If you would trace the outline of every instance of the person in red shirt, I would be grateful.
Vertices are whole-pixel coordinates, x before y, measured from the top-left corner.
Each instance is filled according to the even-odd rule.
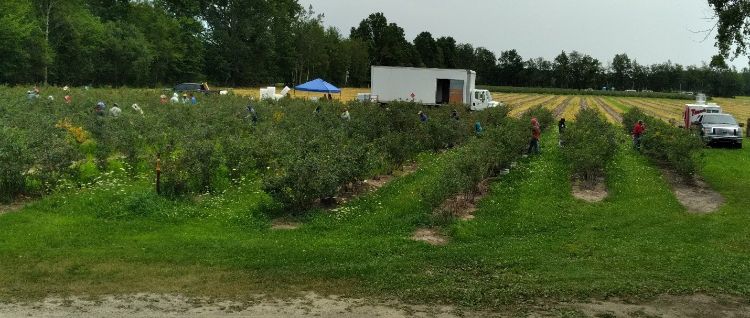
[[[642,136],[645,132],[646,128],[642,120],[639,120],[634,127],[632,131],[632,133],[634,149],[640,151],[641,147],[641,138]]]
[[[541,130],[540,125],[536,117],[531,118],[531,130],[532,136],[529,147],[528,152],[530,154],[540,154],[540,147],[539,142],[541,134]]]

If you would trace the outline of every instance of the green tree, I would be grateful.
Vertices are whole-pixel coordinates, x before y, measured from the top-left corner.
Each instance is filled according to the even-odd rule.
[[[554,60],[552,65],[553,80],[554,86],[562,88],[569,88],[571,83],[571,76],[570,61],[565,51],[562,51]]]
[[[498,59],[499,82],[503,85],[517,85],[523,81],[519,77],[524,68],[524,64],[522,58],[514,48],[513,50],[503,51]]]
[[[430,32],[422,32],[415,38],[413,42],[416,49],[419,54],[421,61],[423,66],[431,68],[436,68],[442,66],[442,58],[439,51],[435,40]]]
[[[592,88],[597,85],[600,76],[602,72],[601,63],[596,59],[588,55],[575,51],[573,51],[568,55],[572,86],[578,89],[583,89]]]
[[[357,39],[347,39],[342,42],[342,47],[349,61],[348,64],[347,77],[345,83],[346,86],[365,87],[370,83],[370,65],[369,50],[367,44]]]
[[[476,70],[476,56],[474,47],[470,44],[459,44],[456,48],[456,67],[460,69],[469,69]]]
[[[745,0],[708,0],[708,3],[714,11],[718,20],[715,27],[716,31],[716,45],[719,49],[720,54],[725,57],[736,57],[747,53],[750,30],[750,4]]]
[[[611,64],[613,80],[612,85],[619,89],[625,89],[626,87],[630,89],[634,89],[634,85],[632,81],[632,76],[633,68],[632,63],[630,59],[627,54],[623,53],[624,54],[617,54],[613,59]]]
[[[323,15],[315,15],[311,8],[302,12],[300,20],[295,24],[295,46],[296,50],[294,74],[294,83],[302,83],[323,75],[327,70],[329,61],[327,55],[329,52],[325,30],[322,24]]]
[[[59,10],[58,14],[54,16],[56,28],[50,39],[51,48],[54,52],[55,59],[50,68],[50,77],[53,82],[62,85],[79,85],[92,83],[108,61],[104,60],[103,50],[106,39],[105,25],[95,16],[83,6],[68,6]],[[111,83],[105,80],[105,84]]]
[[[480,47],[475,50],[476,61],[475,64],[477,75],[477,83],[486,84],[491,84],[496,82],[497,66],[497,58],[493,52],[483,47]]]
[[[38,74],[33,66],[41,63],[42,56],[34,52],[40,52],[39,48],[44,46],[41,40],[41,33],[29,2],[21,0],[7,0],[0,2],[0,41],[0,56],[4,57],[0,59],[0,83],[24,83],[32,82],[38,79]]]
[[[436,45],[439,51],[442,58],[442,63],[441,67],[450,69],[457,68],[459,63],[458,58],[457,45],[455,39],[451,37],[441,37],[436,40]]]
[[[411,66],[410,55],[410,47],[409,43],[405,38],[404,30],[395,23],[389,23],[383,13],[373,13],[367,18],[362,20],[357,28],[351,28],[350,37],[364,42],[368,44],[370,61],[371,65],[395,66]]]

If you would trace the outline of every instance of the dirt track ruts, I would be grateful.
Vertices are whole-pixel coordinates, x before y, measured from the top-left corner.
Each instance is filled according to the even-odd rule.
[[[612,107],[605,102],[599,97],[597,97],[593,99],[598,105],[600,107],[616,120],[620,124],[623,120],[623,116],[615,111]]]
[[[558,105],[554,110],[554,114],[555,118],[560,118],[565,111],[569,105],[574,96],[569,96]]]

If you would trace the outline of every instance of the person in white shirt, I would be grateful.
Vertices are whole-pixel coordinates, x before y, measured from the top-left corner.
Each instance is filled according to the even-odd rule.
[[[180,101],[178,95],[178,93],[174,93],[171,99],[170,100],[171,103],[179,103]]]
[[[348,109],[345,109],[343,113],[341,114],[341,118],[348,121],[351,120],[351,117],[349,112]]]
[[[113,108],[112,106],[109,111],[111,116],[115,117],[119,117],[122,111],[117,103],[113,104]]]
[[[137,104],[132,104],[131,108],[140,114],[140,115],[144,115],[144,113],[140,106]]]

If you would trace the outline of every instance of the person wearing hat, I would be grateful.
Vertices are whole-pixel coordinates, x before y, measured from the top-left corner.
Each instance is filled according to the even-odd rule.
[[[182,100],[180,101],[184,104],[187,104],[189,101],[187,93],[183,93],[182,96]]]
[[[34,100],[40,97],[40,95],[38,87],[35,86],[34,89],[27,91],[27,99],[30,100]]]
[[[419,111],[418,113],[420,121],[420,122],[425,123],[429,120],[429,118],[423,111]]]
[[[348,108],[345,108],[343,113],[341,114],[341,118],[348,121],[352,119],[351,118],[350,114],[348,110]]]
[[[451,113],[451,119],[457,121],[461,120],[460,119],[458,112],[454,109],[453,109]]]
[[[119,117],[122,111],[117,103],[114,103],[112,108],[110,108],[109,112],[112,117]]]
[[[99,101],[96,105],[94,111],[95,109],[95,113],[99,116],[104,116],[106,108],[106,106],[104,102],[103,101]]]
[[[166,104],[169,100],[167,96],[163,94],[161,95],[160,96],[160,103],[162,104]]]
[[[483,129],[480,122],[478,121],[476,121],[474,125],[475,133],[477,136],[481,136],[483,131]]]

